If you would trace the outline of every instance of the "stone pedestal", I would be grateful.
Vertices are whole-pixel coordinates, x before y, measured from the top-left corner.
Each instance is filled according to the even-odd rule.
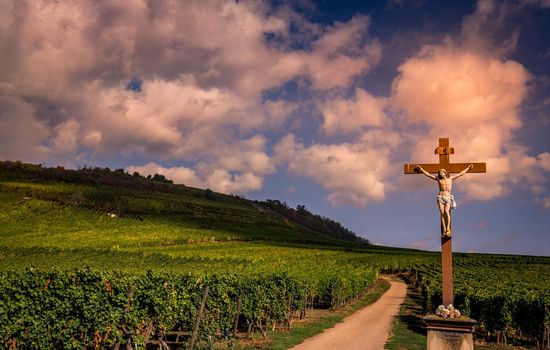
[[[473,334],[474,328],[477,322],[475,320],[464,317],[456,319],[448,319],[433,315],[423,317],[423,319],[427,327],[427,350],[473,350]]]

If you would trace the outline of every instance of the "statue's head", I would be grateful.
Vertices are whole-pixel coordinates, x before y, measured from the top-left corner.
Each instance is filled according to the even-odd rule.
[[[438,173],[439,178],[444,178],[448,177],[448,174],[446,170],[444,169],[440,169],[439,168]]]

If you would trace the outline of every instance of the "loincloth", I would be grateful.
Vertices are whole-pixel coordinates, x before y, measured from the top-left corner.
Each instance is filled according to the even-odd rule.
[[[452,209],[456,209],[457,205],[453,195],[438,195],[437,197],[437,201],[440,203],[444,205],[448,203],[450,204],[450,208]]]

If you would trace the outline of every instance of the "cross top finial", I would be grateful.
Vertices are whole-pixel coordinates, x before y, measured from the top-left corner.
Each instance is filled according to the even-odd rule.
[[[439,146],[433,152],[439,156],[439,163],[435,164],[433,163],[425,164],[413,163],[404,165],[404,174],[418,174],[418,172],[414,169],[419,165],[429,173],[437,173],[441,169],[445,169],[448,174],[458,173],[471,164],[473,165],[472,169],[468,172],[473,173],[486,173],[486,163],[450,163],[450,155],[454,153],[454,148],[449,145],[449,138],[439,138]]]

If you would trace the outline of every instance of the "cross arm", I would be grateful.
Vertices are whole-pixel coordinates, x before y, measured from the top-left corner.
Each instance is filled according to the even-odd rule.
[[[449,173],[459,173],[466,168],[471,164],[474,166],[468,173],[486,173],[486,163],[455,163],[450,163],[446,169]],[[415,166],[419,165],[425,170],[429,173],[436,173],[443,167],[439,164],[432,164],[415,163],[411,164],[404,164],[404,174],[422,174],[419,172],[415,171]]]
[[[445,169],[450,173],[459,173],[465,169],[471,164],[474,165],[472,169],[467,172],[470,173],[486,173],[486,163],[453,163],[449,164],[449,169]]]
[[[429,173],[437,173],[440,168],[439,164],[431,164],[416,163],[412,164],[404,164],[404,173],[407,174],[420,174],[422,173],[415,170],[415,169],[417,165],[419,165],[425,170]]]

